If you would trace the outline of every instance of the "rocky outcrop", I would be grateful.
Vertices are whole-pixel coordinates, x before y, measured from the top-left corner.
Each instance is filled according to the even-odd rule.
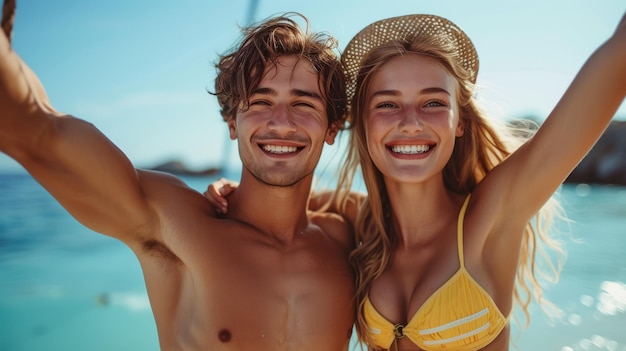
[[[209,176],[217,174],[220,170],[220,168],[207,168],[199,170],[195,170],[189,169],[182,161],[172,160],[158,165],[153,167],[149,167],[148,169],[158,171],[184,176]]]
[[[571,183],[588,183],[605,184],[626,185],[626,121],[613,121],[593,148],[570,175],[565,182]]]

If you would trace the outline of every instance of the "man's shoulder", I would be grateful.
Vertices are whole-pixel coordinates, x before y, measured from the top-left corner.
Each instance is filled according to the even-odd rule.
[[[141,169],[136,170],[138,177],[143,184],[149,185],[153,184],[158,185],[164,185],[168,184],[173,186],[177,186],[186,185],[184,181],[172,174],[164,172],[151,170]]]
[[[164,197],[168,198],[172,196],[184,196],[204,198],[198,191],[192,188],[180,178],[168,173],[157,171],[137,169],[137,175],[140,181],[141,185],[147,196],[158,198]],[[202,203],[208,204],[208,200],[206,201],[202,201]]]
[[[196,213],[200,216],[210,218],[217,218],[217,214],[214,208],[206,198],[198,191],[192,188],[181,179],[173,175],[157,171],[143,170],[137,170],[138,177],[140,181],[142,188],[149,202],[163,220],[176,222],[187,220],[192,217]]]

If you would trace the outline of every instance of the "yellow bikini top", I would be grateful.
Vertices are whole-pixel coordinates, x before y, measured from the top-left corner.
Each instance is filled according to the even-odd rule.
[[[481,349],[493,341],[507,324],[509,318],[503,315],[489,294],[474,280],[464,266],[463,245],[463,220],[470,196],[467,196],[459,214],[457,229],[458,252],[460,264],[459,270],[445,283],[428,298],[406,325],[395,324],[390,322],[375,309],[368,297],[365,301],[363,311],[365,320],[369,328],[370,336],[376,346],[385,349],[389,349],[397,338],[407,337],[420,348],[427,351],[444,349],[448,350],[473,351]]]

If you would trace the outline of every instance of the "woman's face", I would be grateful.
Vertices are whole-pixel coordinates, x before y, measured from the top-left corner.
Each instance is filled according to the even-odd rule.
[[[368,151],[374,163],[387,179],[403,182],[422,182],[434,176],[440,176],[441,172],[451,156],[456,138],[463,134],[463,130],[459,123],[459,117],[457,101],[457,84],[454,78],[443,66],[433,59],[419,55],[405,55],[394,58],[381,67],[374,75],[366,98],[367,104],[364,110]]]

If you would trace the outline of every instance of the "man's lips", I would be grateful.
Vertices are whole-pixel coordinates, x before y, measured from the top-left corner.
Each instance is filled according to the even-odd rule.
[[[261,148],[266,152],[274,154],[286,154],[295,153],[299,151],[303,147],[299,147],[288,145],[284,145],[264,144],[260,144]]]

